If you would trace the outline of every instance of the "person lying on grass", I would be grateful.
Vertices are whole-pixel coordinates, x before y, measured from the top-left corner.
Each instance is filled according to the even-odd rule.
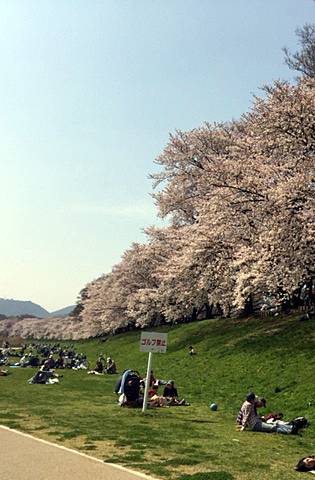
[[[52,370],[50,370],[50,365],[49,361],[45,361],[41,368],[36,373],[30,381],[30,383],[39,383],[41,384],[50,383],[50,379],[56,379],[55,382],[58,382],[57,378],[63,376],[57,374]]]
[[[249,392],[246,396],[245,402],[243,404],[241,408],[242,422],[240,427],[240,431],[244,431],[247,427],[251,430],[256,431],[270,433],[274,432],[276,433],[289,434],[293,434],[297,433],[298,425],[292,422],[291,424],[270,424],[263,421],[257,415],[255,411],[255,407],[256,397],[253,392]]]
[[[0,365],[3,365],[7,363],[8,361],[7,357],[6,357],[2,351],[0,353]]]
[[[299,471],[310,471],[315,470],[315,456],[313,455],[311,456],[303,457],[298,463],[296,466],[296,470]]]
[[[105,373],[101,372],[100,372],[96,370],[91,370],[86,373],[91,374],[102,375]]]

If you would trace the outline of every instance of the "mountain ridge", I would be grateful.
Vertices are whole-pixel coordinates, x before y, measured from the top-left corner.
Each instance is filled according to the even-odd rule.
[[[38,318],[50,318],[68,315],[74,309],[75,305],[68,306],[58,310],[50,312],[34,302],[0,298],[0,314],[4,315],[8,317],[13,316],[26,315],[30,315],[34,316]]]

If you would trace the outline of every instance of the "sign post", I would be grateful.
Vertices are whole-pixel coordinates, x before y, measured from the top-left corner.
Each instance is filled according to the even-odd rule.
[[[165,333],[146,332],[142,332],[140,342],[140,352],[149,352],[148,361],[146,379],[145,386],[144,399],[143,403],[142,414],[146,412],[148,400],[148,392],[150,380],[151,373],[152,359],[152,353],[166,353],[167,341],[167,334]]]

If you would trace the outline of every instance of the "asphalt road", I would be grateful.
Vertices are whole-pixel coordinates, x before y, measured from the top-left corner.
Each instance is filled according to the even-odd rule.
[[[1,461],[0,472],[1,480],[138,480],[142,479],[153,480],[157,480],[149,476],[126,469],[126,468],[107,463],[84,454],[38,439],[0,425],[0,443]]]

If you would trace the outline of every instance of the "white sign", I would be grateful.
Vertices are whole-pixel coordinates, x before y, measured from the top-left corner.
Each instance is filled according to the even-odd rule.
[[[167,333],[145,332],[141,332],[140,348],[140,352],[164,353],[166,353],[167,341]]]

